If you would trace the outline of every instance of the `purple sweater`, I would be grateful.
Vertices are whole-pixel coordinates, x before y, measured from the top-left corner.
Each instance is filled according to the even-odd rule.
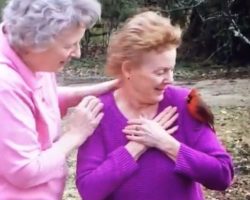
[[[131,156],[124,147],[128,142],[121,130],[126,126],[127,120],[117,108],[112,91],[100,97],[104,104],[104,117],[95,132],[84,145],[79,148],[77,160],[77,173],[76,182],[79,193],[84,200],[188,200],[202,200],[203,197],[200,185],[201,184],[208,188],[216,190],[225,190],[230,184],[233,177],[233,169],[231,159],[219,142],[214,132],[206,125],[199,123],[190,116],[186,108],[186,97],[189,91],[180,87],[172,86],[165,91],[164,99],[160,102],[158,112],[160,112],[168,105],[177,106],[179,114],[179,118],[177,122],[179,128],[173,136],[182,143],[179,151],[176,162],[172,160],[159,150],[153,148],[148,149],[136,162]]]

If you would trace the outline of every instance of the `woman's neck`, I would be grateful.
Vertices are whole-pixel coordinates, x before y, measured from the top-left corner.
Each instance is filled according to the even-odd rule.
[[[151,119],[155,116],[158,109],[158,103],[154,104],[143,102],[132,92],[123,88],[118,88],[114,93],[114,98],[116,102],[117,106],[124,116],[129,119],[143,117],[150,119]]]

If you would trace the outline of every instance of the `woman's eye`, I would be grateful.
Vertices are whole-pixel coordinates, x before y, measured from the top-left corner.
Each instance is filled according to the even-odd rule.
[[[157,75],[161,75],[165,74],[166,70],[160,70],[156,72]]]
[[[161,76],[174,71],[174,69],[172,68],[169,68],[165,69],[159,70],[155,72],[156,75]]]
[[[76,43],[71,45],[67,45],[63,48],[66,49],[67,49],[67,50],[76,48],[81,45],[79,44],[81,43]]]
[[[64,46],[64,49],[68,49],[67,50],[72,48],[72,46]]]

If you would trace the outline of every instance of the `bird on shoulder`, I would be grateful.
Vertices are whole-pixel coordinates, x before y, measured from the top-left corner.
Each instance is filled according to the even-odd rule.
[[[187,108],[192,117],[199,121],[203,123],[207,123],[211,128],[215,133],[214,120],[214,116],[210,108],[202,98],[200,93],[199,93],[197,89],[191,89],[191,90],[187,97]]]

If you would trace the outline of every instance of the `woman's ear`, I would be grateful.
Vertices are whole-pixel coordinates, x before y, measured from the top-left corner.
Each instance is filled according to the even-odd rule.
[[[129,80],[131,76],[132,71],[133,67],[132,69],[132,63],[129,61],[124,61],[121,67],[121,71],[124,77]]]

